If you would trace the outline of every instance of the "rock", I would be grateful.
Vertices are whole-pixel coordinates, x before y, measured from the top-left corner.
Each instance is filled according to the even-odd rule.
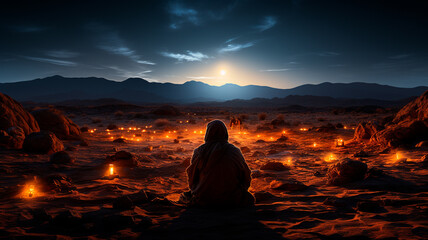
[[[266,155],[262,152],[260,151],[256,151],[250,156],[255,157],[261,157]]]
[[[43,131],[39,132],[34,132],[27,136],[24,141],[23,145],[23,149],[28,152],[34,153],[47,154],[51,154],[55,152],[61,151],[65,148],[64,147],[61,141],[52,132],[46,131]]]
[[[180,143],[179,139],[175,139],[174,138],[173,143],[177,144]]]
[[[268,200],[276,198],[275,197],[275,196],[268,192],[264,191],[259,191],[255,193],[254,192],[254,196],[257,204],[258,203],[263,202]]]
[[[126,140],[123,138],[118,138],[112,141],[115,143],[126,143]]]
[[[286,180],[288,181],[282,180],[273,180],[270,184],[270,188],[274,190],[291,191],[289,192],[298,191],[302,191],[307,189],[308,187],[302,183],[298,181],[292,180]]]
[[[288,140],[288,137],[287,137],[283,134],[282,133],[281,137],[276,140],[276,142],[284,142]]]
[[[370,142],[372,143],[379,144],[385,146],[393,147],[394,148],[402,146],[404,147],[408,146],[412,146],[420,141],[426,140],[428,137],[428,126],[423,121],[417,120],[408,122],[404,122],[394,125],[392,125],[385,129],[376,133],[371,137]]]
[[[361,180],[363,180],[367,171],[367,164],[360,161],[353,160],[348,158],[346,158],[335,163],[329,166],[327,173],[327,183],[331,185],[338,185],[338,186],[342,185]]]
[[[153,146],[146,146],[145,148],[144,146],[142,150],[145,152],[149,152],[153,151]]]
[[[74,159],[72,159],[68,153],[64,151],[60,151],[58,152],[54,152],[56,153],[52,154],[50,158],[50,162],[54,164],[72,164],[74,163]]]
[[[336,130],[336,128],[333,124],[329,123],[324,125],[323,125],[319,127],[315,128],[315,131],[320,132],[331,132]]]
[[[89,128],[85,126],[80,128],[81,133],[88,132],[89,130]]]
[[[79,139],[81,132],[78,126],[71,120],[67,117],[59,110],[52,108],[47,109],[42,109],[31,112],[39,124],[41,130],[47,130],[53,132],[58,138],[63,139]]]
[[[422,141],[415,145],[416,148],[428,148],[428,140],[424,140],[426,141]]]
[[[428,91],[427,91],[416,99],[412,101],[405,106],[397,113],[392,122],[388,124],[386,128],[377,132],[370,138],[370,142],[374,144],[378,144],[395,148],[398,147],[408,147],[413,146],[419,142],[422,141],[428,140]]]
[[[134,207],[134,205],[131,199],[127,196],[122,196],[114,200],[113,205],[113,207],[114,209],[125,210],[133,209]]]
[[[31,133],[40,131],[39,126],[35,118],[22,107],[22,105],[10,97],[4,94],[0,93],[0,130],[6,130],[11,127],[20,127],[24,132],[26,136]]]
[[[354,140],[359,141],[365,140],[369,140],[375,133],[383,129],[383,127],[375,121],[370,121],[372,122],[365,122],[359,123],[355,131],[354,136]]]
[[[345,126],[341,123],[337,123],[335,126],[336,129],[343,129],[344,127]]]
[[[186,150],[182,147],[177,147],[176,151],[177,153],[181,153],[185,151]]]
[[[281,171],[284,171],[289,170],[289,167],[285,166],[283,163],[274,161],[269,161],[260,167],[261,170]]]
[[[250,148],[245,146],[241,147],[240,148],[241,152],[243,153],[247,153],[251,152]]]
[[[119,151],[114,154],[115,155],[109,156],[105,160],[109,163],[116,163],[120,166],[127,167],[134,167],[138,166],[138,163],[133,154],[130,153],[125,151]]]
[[[0,130],[0,146],[3,146],[4,148],[11,149],[21,149],[23,145],[23,143],[25,139],[25,134],[22,128],[14,126],[9,128],[5,131],[4,130]]]
[[[406,105],[397,113],[395,117],[392,121],[393,123],[397,124],[401,122],[418,120],[420,121],[424,121],[428,119],[428,91],[425,91],[421,96]]]

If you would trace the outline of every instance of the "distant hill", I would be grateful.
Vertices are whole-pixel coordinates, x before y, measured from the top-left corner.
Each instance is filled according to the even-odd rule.
[[[241,86],[233,84],[226,84],[222,86],[212,86],[201,82],[191,81],[181,84],[150,82],[140,78],[130,78],[124,81],[120,82],[95,77],[79,78],[68,78],[56,75],[51,77],[20,82],[0,84],[0,91],[20,101],[49,102],[58,102],[72,100],[91,100],[107,98],[120,100],[132,103],[178,103],[185,104],[199,102],[228,101],[235,99],[249,100],[255,98],[283,98],[293,95],[301,95],[322,96],[334,98],[361,99],[372,99],[386,101],[395,101],[421,95],[428,87],[402,88],[370,83],[334,83],[308,84],[289,89],[280,89],[263,86],[250,85],[246,86]]]

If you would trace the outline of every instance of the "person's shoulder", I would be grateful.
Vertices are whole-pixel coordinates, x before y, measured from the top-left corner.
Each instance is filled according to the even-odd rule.
[[[230,143],[228,143],[228,146],[231,151],[235,151],[241,153],[241,152],[240,148],[236,147],[234,144]]]
[[[198,146],[198,147],[194,149],[193,153],[196,154],[202,151],[205,147],[205,143]]]

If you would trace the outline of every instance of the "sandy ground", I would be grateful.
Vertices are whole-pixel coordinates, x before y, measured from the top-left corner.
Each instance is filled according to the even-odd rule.
[[[55,239],[59,238],[98,239],[140,238],[145,239],[336,239],[428,239],[428,187],[428,170],[420,167],[418,163],[427,150],[393,150],[380,153],[384,149],[369,148],[361,144],[350,144],[356,124],[360,121],[377,118],[381,115],[371,114],[291,113],[284,116],[292,125],[268,131],[257,131],[256,126],[261,123],[255,114],[250,113],[244,129],[230,129],[230,142],[240,147],[248,147],[250,151],[244,153],[247,163],[253,171],[268,161],[273,160],[282,162],[291,168],[286,171],[260,171],[260,176],[253,178],[250,190],[257,198],[256,207],[249,209],[209,209],[187,208],[176,202],[180,193],[188,189],[183,161],[191,157],[193,149],[202,144],[206,122],[216,118],[227,121],[225,114],[201,115],[193,112],[183,116],[169,118],[170,126],[166,128],[156,127],[153,119],[141,119],[116,116],[112,113],[84,114],[67,113],[74,115],[72,119],[80,126],[88,126],[90,131],[83,134],[90,146],[80,146],[78,141],[63,141],[66,147],[75,146],[76,150],[67,152],[75,159],[75,165],[61,166],[50,164],[48,155],[27,154],[21,151],[0,151],[0,237],[5,239],[24,238]],[[341,158],[350,157],[363,149],[372,155],[361,159],[371,168],[382,170],[387,177],[371,181],[367,180],[345,187],[327,186],[325,174],[328,166]],[[104,159],[120,150],[125,150],[135,155],[141,166],[133,168],[114,166],[119,178],[105,179],[109,168]],[[39,180],[53,173],[60,173],[69,177],[76,188],[69,192],[44,191]],[[304,191],[273,191],[269,184],[274,180],[296,180],[308,186]],[[130,210],[113,209],[112,202],[123,194],[134,201],[135,208]],[[328,122],[344,124],[347,128],[328,132],[302,131]],[[117,124],[120,129],[106,132],[106,126],[111,123]],[[111,142],[118,137],[125,137],[128,142],[123,144]],[[335,139],[344,139],[345,147],[335,147]],[[74,210],[65,220],[58,216],[67,210]],[[289,137],[284,143],[276,140],[282,135]],[[34,188],[32,197],[28,197],[30,184]],[[196,124],[186,123],[190,118],[196,120]],[[149,201],[142,196],[141,190],[145,191]],[[95,118],[101,119],[101,123],[92,123]],[[270,114],[266,123],[275,116]],[[369,207],[356,207],[364,203]]]

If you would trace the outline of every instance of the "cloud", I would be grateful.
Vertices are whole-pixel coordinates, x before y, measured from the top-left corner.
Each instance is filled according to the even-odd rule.
[[[260,72],[280,72],[287,71],[290,69],[284,68],[282,69],[270,69],[260,70]]]
[[[249,43],[241,44],[229,44],[225,47],[221,48],[219,51],[220,53],[231,52],[239,51],[245,48],[248,48],[254,46],[255,43],[253,42],[247,42]]]
[[[185,78],[192,79],[200,80],[205,79],[216,79],[219,77],[209,76],[188,76]]]
[[[186,61],[190,62],[197,61],[201,61],[204,59],[210,58],[210,57],[206,55],[199,52],[186,51],[188,52],[185,54],[175,53],[165,52],[161,52],[161,56],[162,54],[163,56],[176,59],[181,62],[182,61]]]
[[[168,11],[171,15],[172,21],[169,28],[176,29],[180,28],[183,24],[188,23],[190,23],[194,25],[198,25],[200,24],[200,20],[198,16],[198,11],[194,10],[196,9],[186,7],[182,5],[182,4],[178,2],[173,2],[175,3],[170,3]]]
[[[97,39],[97,43],[96,47],[102,50],[112,54],[126,57],[132,60],[133,62],[146,65],[157,65],[154,62],[146,60],[142,60],[140,55],[138,55],[136,51],[127,46],[124,40],[120,37],[118,33],[105,26],[101,24],[94,23],[90,23],[85,26],[85,28],[97,34],[96,39]]]
[[[238,5],[238,0],[231,1],[229,0],[218,0],[216,1],[193,1],[191,6],[187,3],[186,5],[181,1],[170,1],[167,7],[167,11],[170,16],[171,20],[169,27],[176,30],[181,28],[185,25],[188,24],[196,26],[199,26],[208,21],[217,21],[221,20]]]
[[[46,63],[63,66],[76,66],[77,64],[77,63],[70,61],[60,60],[48,58],[33,57],[27,56],[23,56],[23,58],[30,60],[39,62]]]
[[[263,20],[261,24],[254,27],[257,29],[261,32],[265,31],[275,26],[277,22],[276,18],[272,16],[266,16]]]
[[[72,58],[76,57],[81,54],[78,53],[66,50],[55,50],[51,51],[47,51],[46,50],[45,55],[56,58]]]
[[[146,77],[150,76],[148,74],[152,72],[152,70],[130,70],[124,69],[120,67],[116,66],[104,66],[105,69],[110,69],[114,71],[118,76],[126,78],[142,78],[149,79]]]

